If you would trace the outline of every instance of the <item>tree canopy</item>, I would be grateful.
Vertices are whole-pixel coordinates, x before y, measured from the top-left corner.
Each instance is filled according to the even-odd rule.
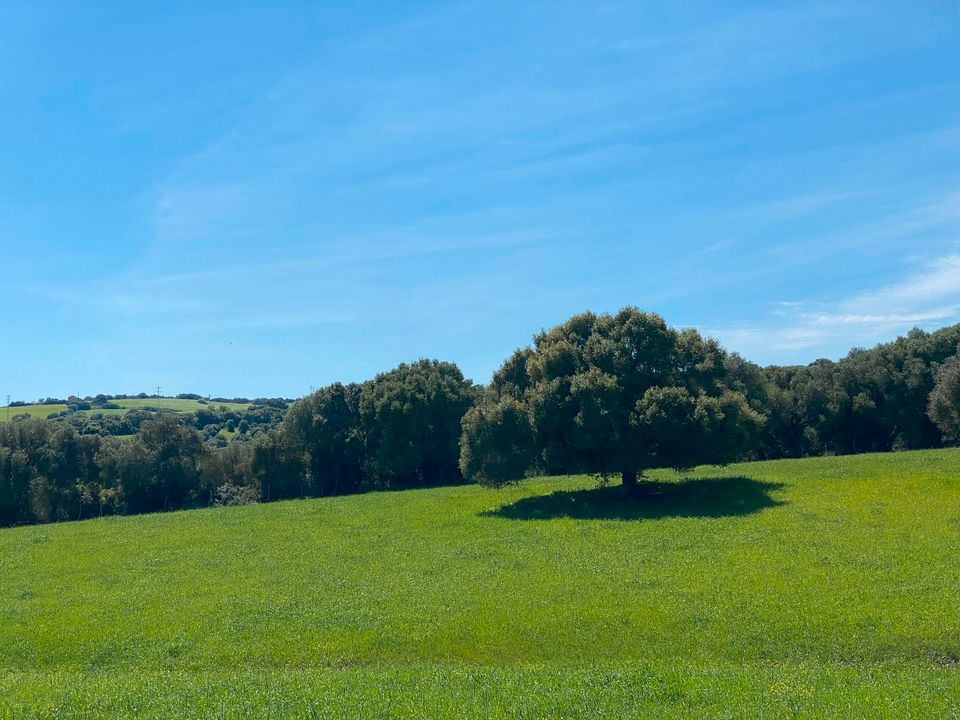
[[[696,331],[671,329],[660,316],[626,307],[615,315],[584,313],[534,337],[534,348],[518,351],[501,368],[487,392],[465,418],[460,467],[467,476],[491,485],[517,480],[526,471],[619,473],[628,489],[636,485],[637,473],[654,466],[688,467],[707,462],[728,462],[747,451],[764,420],[735,386],[728,365],[728,355],[716,341],[702,338]]]
[[[870,349],[855,348],[839,361],[820,359],[806,365],[762,368],[693,331],[669,328],[661,317],[629,307],[614,315],[581,314],[535,337],[532,345],[511,353],[484,389],[472,384],[454,364],[429,359],[401,365],[361,384],[334,383],[292,404],[283,399],[257,399],[248,407],[224,405],[225,399],[197,400],[193,413],[141,408],[121,414],[103,413],[117,396],[47,398],[47,404],[65,404],[69,409],[42,421],[20,412],[0,424],[0,525],[75,519],[110,513],[131,513],[459,483],[467,479],[494,486],[535,473],[591,472],[620,475],[629,486],[645,468],[758,459],[934,447],[960,442],[960,324],[930,333],[918,330]]]
[[[399,489],[457,483],[464,481],[458,467],[458,457],[461,420],[473,402],[475,392],[472,384],[453,363],[430,360],[420,360],[411,364],[402,364],[393,370],[379,375],[361,388],[359,408],[360,424],[364,441],[364,472],[370,485],[377,488]]]
[[[936,384],[929,398],[929,416],[938,427],[947,441],[954,443],[960,442],[960,346],[957,347],[958,352],[941,366],[936,376]]]

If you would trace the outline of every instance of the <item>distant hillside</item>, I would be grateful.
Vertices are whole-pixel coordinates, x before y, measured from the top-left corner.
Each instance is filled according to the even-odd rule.
[[[53,403],[17,404],[7,408],[0,408],[0,422],[22,415],[43,419],[53,416],[68,415],[72,413],[115,415],[122,415],[132,410],[167,411],[183,414],[195,412],[203,408],[225,408],[238,411],[251,407],[252,403],[244,403],[199,399],[188,399],[169,397],[115,398],[100,402],[92,398],[79,399],[79,403]]]

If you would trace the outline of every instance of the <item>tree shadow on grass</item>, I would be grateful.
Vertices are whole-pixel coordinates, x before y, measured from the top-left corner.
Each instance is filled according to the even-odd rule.
[[[714,518],[749,515],[786,503],[771,496],[771,492],[781,489],[783,485],[738,476],[709,479],[691,479],[668,483],[640,481],[635,494],[628,495],[622,486],[607,486],[575,491],[558,491],[547,495],[531,496],[480,514],[485,516],[521,520],[539,520],[559,518],[620,520],[647,520],[673,517]]]

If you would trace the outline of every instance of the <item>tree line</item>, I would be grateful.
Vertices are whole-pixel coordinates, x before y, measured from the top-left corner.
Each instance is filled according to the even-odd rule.
[[[453,363],[427,360],[401,365],[362,384],[333,383],[296,402],[286,412],[277,404],[240,413],[210,406],[188,417],[164,412],[0,423],[0,524],[4,525],[385,490],[396,490],[471,482],[498,485],[535,474],[588,473],[619,477],[629,493],[646,468],[686,468],[705,463],[935,447],[960,442],[960,324],[930,334],[919,330],[872,349],[855,349],[839,361],[820,360],[805,366],[757,366],[691,329],[671,329],[660,316],[628,307],[613,315],[584,313],[534,337],[532,345],[512,353],[485,387],[472,384]],[[227,444],[223,429],[237,438]]]
[[[273,406],[254,407],[241,411],[210,407],[185,416],[169,412],[151,413],[134,411],[121,416],[73,415],[57,420],[24,419],[0,425],[0,525],[75,519],[110,514],[127,514],[361,492],[376,489],[403,489],[464,482],[457,465],[461,419],[475,399],[477,388],[451,363],[423,360],[400,366],[363,384],[334,384],[298,401],[286,413]],[[238,435],[227,445],[218,431],[235,425]]]

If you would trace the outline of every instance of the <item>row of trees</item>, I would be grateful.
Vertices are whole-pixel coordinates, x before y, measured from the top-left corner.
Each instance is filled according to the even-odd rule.
[[[278,407],[258,407],[239,412],[209,408],[184,417],[169,413],[135,415],[133,434],[115,435],[89,431],[100,422],[119,423],[120,419],[74,417],[69,421],[26,420],[0,424],[0,525],[73,519],[105,514],[128,514],[194,507],[360,492],[375,489],[402,489],[463,482],[457,466],[461,419],[474,400],[476,390],[454,364],[424,360],[389,371],[362,385],[330,385],[295,404],[281,424]],[[258,431],[222,447],[207,440],[210,429],[219,427],[227,415],[227,423],[259,421]]]
[[[774,458],[924,448],[960,441],[960,324],[931,334],[919,330],[871,350],[855,349],[839,362],[820,360],[807,366],[761,368],[692,331],[668,329],[661,317],[628,308],[613,316],[584,313],[535,338],[533,347],[517,351],[500,369],[463,421],[462,472],[482,483],[496,485],[528,474],[585,471],[620,474],[627,489],[635,486],[637,472],[652,466],[688,467],[704,463],[723,463],[740,458]]]
[[[225,406],[207,405],[192,413],[186,414],[170,410],[136,409],[119,414],[89,413],[76,413],[48,418],[51,422],[69,425],[81,435],[122,436],[135,435],[144,424],[149,422],[159,414],[174,414],[183,422],[200,431],[206,441],[216,446],[224,446],[228,443],[221,433],[225,430],[230,434],[238,433],[237,441],[246,441],[280,426],[286,411],[270,405],[259,405],[241,409],[232,409]],[[30,415],[16,416],[19,420],[29,419]]]
[[[789,367],[769,367],[764,370],[761,403],[768,422],[757,447],[757,456],[770,458],[927,448],[956,440],[946,421],[945,403],[935,403],[935,397],[942,397],[955,369],[960,337],[960,324],[932,333],[914,330],[904,337],[869,350],[855,349],[839,362],[820,360],[807,366]]]
[[[466,480],[496,485],[541,473],[587,472],[619,476],[630,491],[646,467],[684,467],[752,458],[773,458],[931,447],[960,441],[960,324],[931,334],[918,331],[871,350],[855,350],[838,362],[821,360],[807,366],[760,368],[693,330],[670,329],[661,317],[628,307],[614,315],[585,313],[535,337],[533,345],[513,353],[484,388],[472,385],[452,363],[424,360],[396,368],[362,384],[332,384],[295,403],[285,414],[279,407],[253,408],[242,413],[211,407],[189,416],[146,414],[126,419],[89,418],[54,421],[26,420],[0,425],[0,525],[201,506],[452,484]],[[233,425],[241,440],[226,445],[219,433]],[[107,425],[124,422],[127,433],[106,433]]]

